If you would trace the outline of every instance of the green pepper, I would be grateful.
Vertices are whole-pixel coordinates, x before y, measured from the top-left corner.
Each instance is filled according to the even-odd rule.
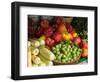
[[[80,58],[80,61],[78,62],[82,62],[88,60],[85,58]]]

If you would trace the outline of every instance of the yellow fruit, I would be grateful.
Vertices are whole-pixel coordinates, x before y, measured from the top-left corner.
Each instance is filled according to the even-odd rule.
[[[45,40],[45,36],[43,34],[39,39]]]
[[[68,35],[71,41],[73,38],[73,36],[69,33]]]
[[[64,32],[63,36],[64,40],[70,40],[70,35],[69,34],[65,34]]]
[[[61,33],[67,32],[67,30],[64,24],[62,24],[58,27],[57,31]]]
[[[88,49],[82,49],[83,52],[82,52],[81,56],[85,58],[89,57],[88,56]]]
[[[88,49],[83,49],[83,52],[87,54],[88,53]]]
[[[74,38],[79,36],[78,35],[77,33],[73,33],[73,36]]]

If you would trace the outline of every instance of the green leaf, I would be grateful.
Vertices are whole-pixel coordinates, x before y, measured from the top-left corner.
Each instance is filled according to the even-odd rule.
[[[78,62],[82,62],[87,60],[87,58],[80,58],[80,61]]]

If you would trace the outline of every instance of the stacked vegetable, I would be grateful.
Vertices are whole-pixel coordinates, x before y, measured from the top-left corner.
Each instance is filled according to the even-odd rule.
[[[77,45],[72,43],[73,42],[67,41],[63,41],[65,42],[61,42],[61,43],[56,45],[56,46],[52,48],[53,53],[55,54],[56,58],[54,61],[54,62],[59,63],[66,63],[64,64],[68,63],[67,64],[79,61],[80,55],[82,51]]]
[[[55,55],[53,53],[44,46],[45,45],[45,41],[40,39],[36,40],[33,41],[29,42],[28,43],[28,64],[29,68],[31,66],[49,66],[53,65],[52,59],[53,61],[55,57]]]

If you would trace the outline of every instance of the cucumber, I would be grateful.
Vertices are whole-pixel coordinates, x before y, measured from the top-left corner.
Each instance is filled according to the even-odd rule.
[[[41,48],[40,46],[39,51],[40,49],[40,55],[41,55],[45,58],[49,60],[54,60],[55,59],[55,55],[49,50],[47,48],[43,47]]]

